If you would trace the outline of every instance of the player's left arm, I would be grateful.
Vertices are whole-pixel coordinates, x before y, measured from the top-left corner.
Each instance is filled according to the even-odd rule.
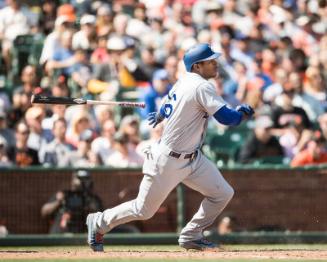
[[[229,108],[223,98],[217,95],[215,88],[212,84],[204,83],[197,88],[196,98],[198,102],[204,109],[207,112],[211,115],[220,123],[226,125],[236,125],[240,124],[242,120],[252,117],[254,111],[251,106],[245,104],[237,106],[236,109]]]
[[[242,105],[237,106],[236,109],[232,109],[228,107],[225,105],[218,109],[213,115],[216,120],[220,123],[226,125],[237,125],[241,123],[241,121],[249,118],[253,116],[254,112],[254,111],[251,106],[250,106],[246,104],[242,104]]]

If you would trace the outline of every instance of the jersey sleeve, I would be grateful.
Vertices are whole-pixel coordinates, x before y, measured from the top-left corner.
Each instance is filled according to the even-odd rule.
[[[223,99],[223,98],[217,95],[217,92],[215,88],[212,84],[208,83],[204,83],[199,86],[196,90],[196,98],[198,102],[210,116],[214,115],[220,108],[227,104]]]

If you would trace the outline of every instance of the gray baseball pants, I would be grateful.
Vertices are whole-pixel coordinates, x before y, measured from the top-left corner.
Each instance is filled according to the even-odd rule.
[[[231,199],[234,193],[233,189],[225,180],[214,164],[210,161],[200,152],[194,160],[184,159],[183,154],[178,159],[168,155],[171,150],[161,144],[155,144],[147,153],[147,158],[144,163],[143,170],[144,176],[140,186],[138,195],[136,199],[121,204],[115,207],[106,210],[98,216],[97,223],[98,231],[103,234],[109,231],[116,226],[136,220],[145,220],[150,218],[154,215],[168,195],[179,183],[183,183],[187,186],[201,193],[204,197],[198,210],[191,220],[183,229],[180,234],[179,241],[181,243],[202,238],[202,233],[204,229],[211,225],[227,204]]]

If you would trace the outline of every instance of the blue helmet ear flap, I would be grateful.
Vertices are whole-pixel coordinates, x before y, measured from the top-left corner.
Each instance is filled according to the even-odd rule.
[[[221,54],[219,53],[214,52],[209,45],[210,44],[197,44],[188,50],[184,55],[183,59],[185,67],[187,72],[191,72],[193,64],[198,63],[198,62],[210,60],[218,58]]]

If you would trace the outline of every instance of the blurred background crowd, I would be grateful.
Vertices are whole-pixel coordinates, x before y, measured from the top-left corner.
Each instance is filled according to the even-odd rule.
[[[152,130],[146,124],[147,113],[157,110],[161,99],[185,71],[182,59],[184,52],[197,43],[208,42],[216,51],[221,52],[219,78],[210,80],[217,87],[217,92],[233,107],[241,103],[249,103],[256,111],[255,118],[236,128],[226,128],[211,120],[204,152],[219,165],[276,163],[294,166],[327,163],[326,139],[327,135],[327,0],[165,0],[127,0],[105,1],[75,0],[58,1],[52,0],[27,1],[7,0],[0,2],[0,39],[1,43],[0,94],[0,166],[25,166],[29,165],[87,167],[102,165],[114,167],[141,167],[143,160],[143,152],[149,144],[160,137],[162,125]],[[82,97],[87,99],[145,101],[147,106],[145,110],[134,110],[105,106],[89,106],[31,105],[30,98],[33,93],[60,96]]]

